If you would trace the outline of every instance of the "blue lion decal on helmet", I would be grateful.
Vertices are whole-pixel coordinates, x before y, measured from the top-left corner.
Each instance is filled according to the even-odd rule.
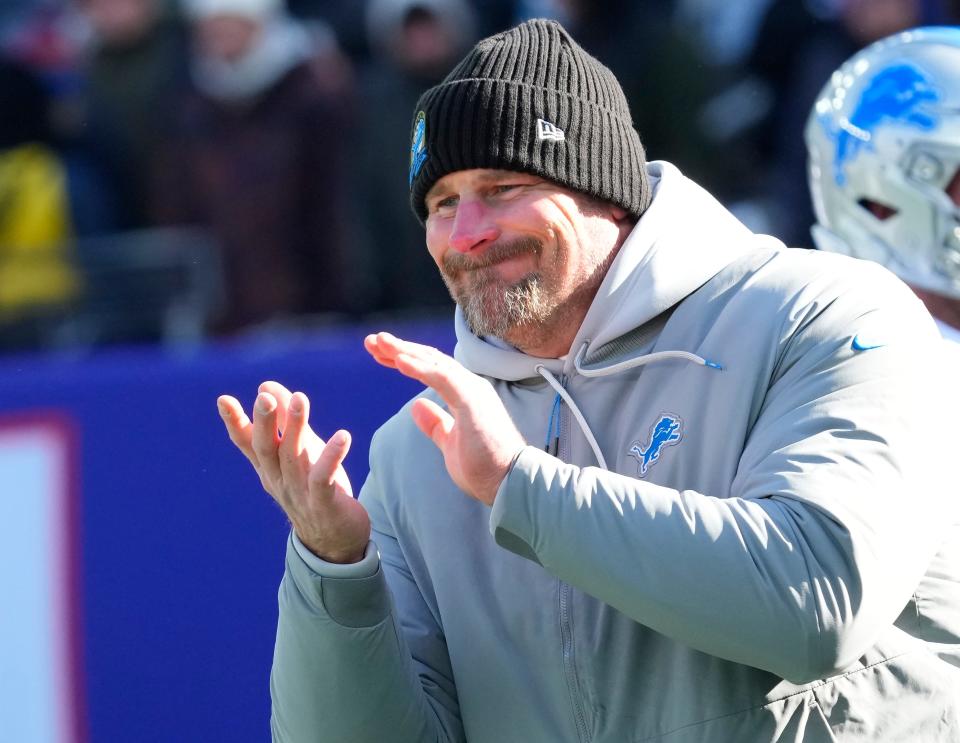
[[[927,131],[934,129],[938,122],[934,117],[919,108],[927,103],[940,101],[940,96],[926,76],[913,65],[899,64],[882,69],[870,82],[861,95],[851,115],[840,120],[838,127],[831,124],[829,114],[822,116],[820,120],[828,136],[835,141],[834,174],[837,185],[843,185],[846,179],[844,168],[847,163],[854,160],[863,147],[872,147],[871,142],[877,129],[886,122],[900,122]]]
[[[649,445],[645,448],[638,442],[632,445],[629,452],[639,460],[639,473],[641,477],[645,476],[649,468],[657,462],[664,447],[678,443],[682,438],[682,421],[678,416],[662,413],[660,418],[653,426]]]

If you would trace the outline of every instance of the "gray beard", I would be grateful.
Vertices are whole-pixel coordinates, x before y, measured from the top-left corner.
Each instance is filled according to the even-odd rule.
[[[460,254],[450,254],[444,259],[442,275],[454,301],[458,304],[471,331],[478,336],[493,336],[506,340],[520,328],[538,326],[546,321],[552,309],[542,275],[534,272],[511,284],[506,284],[495,278],[483,278],[482,270],[513,256],[529,252],[539,253],[542,247],[535,239],[523,239],[509,243],[493,246],[479,259],[469,259]],[[466,277],[466,281],[455,281],[462,276]]]
[[[542,277],[538,274],[533,274],[504,289],[500,286],[489,284],[479,291],[475,291],[466,296],[455,298],[472,332],[479,336],[493,336],[504,339],[518,328],[539,324],[545,320],[546,311]]]

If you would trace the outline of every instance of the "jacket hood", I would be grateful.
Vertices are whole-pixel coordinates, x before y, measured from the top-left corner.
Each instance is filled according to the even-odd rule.
[[[470,330],[458,306],[455,318],[457,341],[454,357],[474,373],[507,381],[515,381],[538,376],[536,367],[541,365],[556,374],[570,374],[574,369],[574,354],[586,344],[597,349],[640,327],[679,302],[740,256],[761,247],[781,244],[775,238],[754,234],[707,192],[666,161],[654,161],[647,164],[653,190],[653,200],[623,244],[600,286],[571,347],[572,353],[561,359],[543,359],[528,355],[498,340],[477,337]]]

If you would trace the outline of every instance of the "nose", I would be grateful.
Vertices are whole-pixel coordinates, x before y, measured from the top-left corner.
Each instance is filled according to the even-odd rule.
[[[453,227],[449,237],[449,247],[459,253],[469,253],[482,248],[486,245],[495,241],[499,236],[500,232],[481,200],[461,200],[458,205]]]

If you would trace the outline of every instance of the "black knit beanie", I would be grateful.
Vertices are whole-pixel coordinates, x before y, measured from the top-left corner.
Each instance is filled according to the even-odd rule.
[[[569,188],[620,206],[637,218],[647,207],[651,197],[643,147],[633,125],[625,95],[611,71],[582,49],[558,23],[546,20],[532,20],[480,41],[440,84],[423,93],[414,113],[409,176],[411,206],[422,223],[427,217],[424,197],[437,180],[454,171],[477,168],[491,168],[532,173]]]

